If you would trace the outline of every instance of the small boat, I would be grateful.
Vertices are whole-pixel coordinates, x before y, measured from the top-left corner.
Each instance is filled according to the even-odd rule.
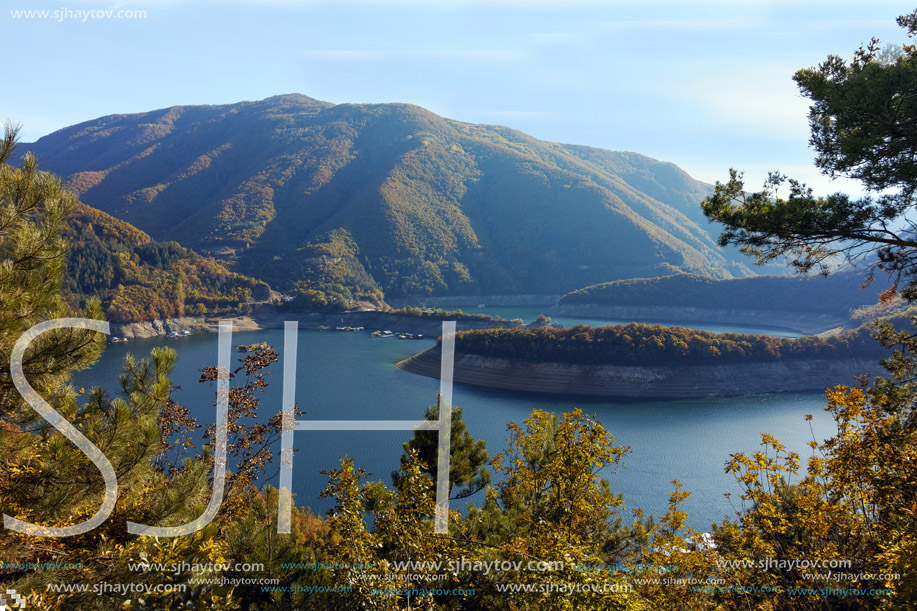
[[[387,330],[378,330],[371,333],[371,337],[380,338],[390,338],[395,336],[391,331]]]
[[[338,326],[335,331],[342,332],[352,332],[363,331],[365,327]]]
[[[186,330],[181,331],[180,335],[185,336],[189,336],[192,334],[190,330],[184,329]]]
[[[168,333],[168,337],[178,337],[179,335],[180,334],[176,331],[171,331],[173,332]]]

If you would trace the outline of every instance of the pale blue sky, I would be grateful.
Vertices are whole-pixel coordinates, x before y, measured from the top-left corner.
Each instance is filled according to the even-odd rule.
[[[186,2],[175,0],[132,0],[122,3],[12,0],[0,14],[8,53],[0,99],[0,116],[24,124],[23,140],[30,141],[65,126],[111,113],[127,113],[185,104],[221,104],[296,92],[332,102],[410,102],[463,122],[506,124],[542,139],[638,152],[678,164],[700,180],[725,179],[730,165],[744,170],[757,183],[769,169],[780,169],[822,189],[838,190],[811,167],[805,102],[790,78],[796,69],[817,64],[830,52],[847,58],[858,45],[873,36],[899,44],[907,39],[893,19],[915,7],[903,2],[802,1],[620,2],[580,0],[428,0],[382,0]],[[80,19],[75,10],[146,10],[144,19]],[[14,18],[10,10],[65,9],[66,20]]]

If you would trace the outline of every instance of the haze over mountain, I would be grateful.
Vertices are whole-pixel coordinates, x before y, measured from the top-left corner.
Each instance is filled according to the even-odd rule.
[[[673,165],[635,154],[545,142],[506,127],[460,123],[408,104],[331,104],[293,93],[252,102],[215,106],[180,106],[138,114],[108,116],[66,128],[22,148],[37,153],[42,168],[59,174],[83,202],[133,224],[153,237],[225,259],[233,270],[263,280],[282,290],[318,288],[352,294],[558,294],[590,285],[620,279],[657,276],[682,271],[724,278],[751,274],[742,257],[719,249],[698,204],[711,189]]]

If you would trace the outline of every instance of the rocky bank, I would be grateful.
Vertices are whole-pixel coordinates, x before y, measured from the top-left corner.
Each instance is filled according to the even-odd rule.
[[[454,380],[460,383],[499,389],[553,394],[631,398],[680,399],[720,396],[737,396],[764,393],[802,391],[820,391],[837,384],[855,384],[854,376],[863,373],[876,374],[880,368],[877,363],[862,359],[820,360],[792,360],[776,362],[738,363],[709,366],[641,366],[583,365],[559,363],[518,361],[456,352],[454,364]],[[440,369],[440,347],[437,346],[398,363],[398,367],[415,374],[438,378]]]

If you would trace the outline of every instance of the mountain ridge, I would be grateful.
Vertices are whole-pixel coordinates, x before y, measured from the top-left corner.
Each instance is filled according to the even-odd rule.
[[[160,241],[176,241],[185,247],[221,258],[234,271],[252,276],[284,291],[325,290],[345,297],[514,293],[563,293],[600,282],[684,271],[726,278],[752,274],[739,257],[722,251],[705,227],[698,203],[710,189],[674,165],[641,155],[539,140],[512,128],[457,122],[411,104],[331,104],[296,93],[256,101],[204,106],[176,106],[142,113],[110,115],[65,128],[22,147],[37,153],[43,168],[59,174],[84,202],[133,225]]]

